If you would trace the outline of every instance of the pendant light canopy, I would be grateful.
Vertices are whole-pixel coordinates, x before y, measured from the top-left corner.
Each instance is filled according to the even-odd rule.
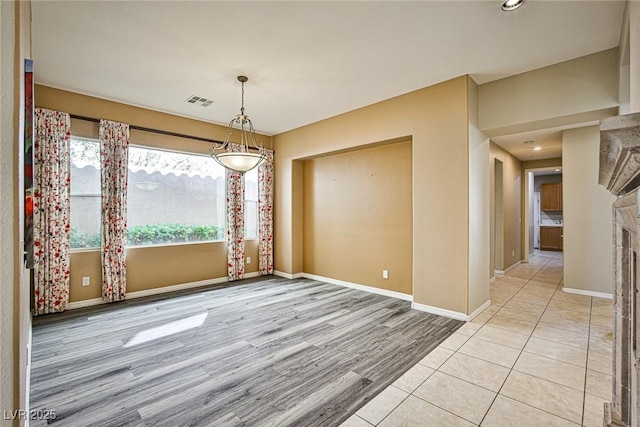
[[[244,173],[257,167],[266,161],[267,156],[262,146],[257,144],[253,125],[248,115],[244,115],[244,85],[249,79],[245,76],[238,76],[237,79],[241,82],[242,88],[241,108],[240,113],[230,121],[223,143],[214,145],[210,151],[211,157],[219,164],[228,169],[238,172]],[[239,141],[235,143],[229,140],[234,132],[239,134]]]

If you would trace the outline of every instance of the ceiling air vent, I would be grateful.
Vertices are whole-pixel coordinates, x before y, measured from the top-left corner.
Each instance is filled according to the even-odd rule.
[[[192,95],[185,102],[204,107],[206,107],[210,106],[213,102],[213,100],[209,100],[205,98]]]

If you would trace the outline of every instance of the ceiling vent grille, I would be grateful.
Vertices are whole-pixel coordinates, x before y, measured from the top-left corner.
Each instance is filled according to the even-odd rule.
[[[188,103],[192,103],[190,104],[198,105],[203,107],[207,107],[211,105],[213,102],[213,100],[209,100],[205,98],[193,95],[186,99],[187,104]]]

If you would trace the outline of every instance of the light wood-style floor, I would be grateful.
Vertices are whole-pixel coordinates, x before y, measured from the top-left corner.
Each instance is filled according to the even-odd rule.
[[[31,383],[31,409],[56,410],[57,416],[54,425],[75,426],[337,426],[424,357],[464,323],[413,310],[408,302],[305,279],[294,280],[270,277],[156,301],[119,303],[92,311],[48,316],[34,319]]]

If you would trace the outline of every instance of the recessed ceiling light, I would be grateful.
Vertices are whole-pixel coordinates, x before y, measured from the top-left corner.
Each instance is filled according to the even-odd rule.
[[[524,144],[533,144],[534,141],[532,140],[528,140],[524,141]]]
[[[558,168],[553,171],[557,172],[560,172],[562,170]]]
[[[542,147],[540,146],[536,146],[532,149],[535,151],[539,151],[542,150]]]
[[[503,4],[501,5],[501,9],[504,11],[512,11],[517,9],[523,5],[525,1],[526,0],[505,0]]]

